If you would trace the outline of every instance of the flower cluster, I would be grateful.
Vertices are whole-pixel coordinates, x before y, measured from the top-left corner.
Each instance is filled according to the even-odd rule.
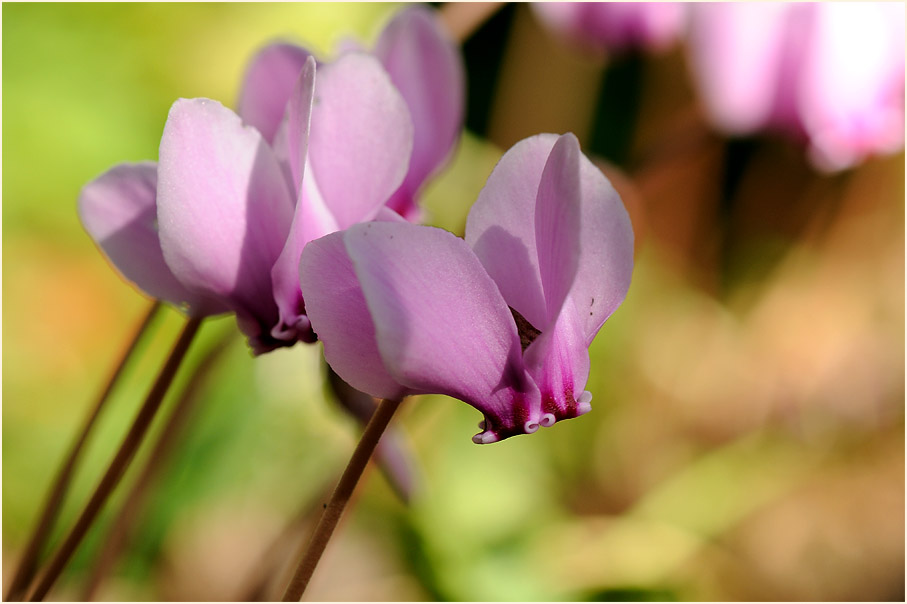
[[[765,129],[785,132],[807,144],[813,164],[831,172],[856,165],[870,155],[892,153],[904,147],[904,29],[905,11],[903,3],[718,3],[691,6],[689,24],[690,63],[705,105],[713,121],[725,131],[742,135]]]
[[[87,230],[122,274],[149,295],[177,304],[196,317],[231,311],[256,354],[314,339],[298,282],[297,265],[305,242],[364,220],[416,216],[416,196],[421,185],[445,161],[457,139],[463,115],[463,69],[458,53],[428,9],[413,6],[400,12],[383,31],[374,53],[350,50],[331,63],[318,64],[306,50],[284,43],[269,45],[255,57],[247,73],[239,102],[239,115],[212,99],[179,100],[172,106],[162,136],[158,163],[120,164],[85,186],[79,200],[80,215]]]
[[[85,227],[121,273],[151,296],[180,305],[193,317],[232,311],[256,355],[300,341],[323,341],[327,363],[351,386],[373,396],[396,399],[415,393],[444,393],[467,402],[484,413],[483,431],[473,440],[486,444],[589,412],[591,395],[585,388],[590,368],[588,346],[627,293],[633,266],[633,231],[620,198],[600,170],[583,155],[575,135],[538,135],[518,143],[502,157],[470,212],[464,240],[439,229],[414,225],[419,188],[450,154],[463,119],[463,73],[457,54],[427,10],[407,7],[384,30],[373,53],[350,47],[331,63],[318,63],[307,50],[281,41],[258,52],[247,71],[237,114],[212,99],[181,99],[172,105],[161,140],[158,163],[119,164],[83,188],[79,208]]]

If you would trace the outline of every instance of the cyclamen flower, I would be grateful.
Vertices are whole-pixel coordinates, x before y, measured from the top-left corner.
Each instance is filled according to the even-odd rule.
[[[652,2],[541,2],[532,5],[538,17],[548,26],[562,35],[588,46],[617,52],[637,48],[654,51],[665,50],[678,39],[684,29],[686,8],[683,3],[671,2],[666,3]]]
[[[732,134],[748,134],[765,129],[783,132],[807,144],[813,164],[829,172],[854,166],[870,155],[893,153],[904,147],[904,4],[898,3],[719,3],[696,5],[691,8],[689,37],[691,66],[708,113],[718,127]]]
[[[450,155],[459,136],[463,121],[465,97],[464,68],[457,46],[451,41],[432,10],[418,5],[405,7],[395,15],[382,31],[371,54],[378,59],[405,100],[413,121],[414,133],[412,158],[406,176],[386,205],[409,220],[418,219],[417,194],[426,181],[439,169]],[[269,142],[274,140],[294,83],[311,52],[292,43],[276,42],[261,49],[251,61],[246,73],[237,111],[243,120],[259,129]],[[346,42],[344,52],[363,50],[354,42]]]
[[[383,31],[374,56],[350,51],[333,63],[319,65],[316,90],[314,60],[306,50],[285,43],[268,46],[253,59],[240,94],[239,117],[213,100],[180,100],[172,107],[162,140],[159,168],[152,162],[119,165],[85,186],[79,200],[80,214],[85,227],[119,271],[149,295],[176,304],[193,317],[233,311],[255,354],[313,339],[296,273],[300,253],[307,241],[357,222],[377,218],[400,219],[394,208],[412,218],[416,216],[415,194],[428,176],[440,166],[455,144],[463,116],[463,73],[460,56],[430,11],[416,7],[403,9]]]
[[[441,393],[463,400],[483,413],[482,431],[472,439],[478,443],[490,443],[589,412],[591,396],[585,389],[590,367],[588,348],[599,329],[627,295],[633,265],[633,231],[622,201],[602,173],[581,153],[575,136],[538,135],[519,142],[501,158],[469,214],[465,241],[441,229],[389,222],[359,224],[309,243],[302,255],[300,273],[310,319],[333,369],[353,387],[378,397],[395,398],[418,393]]]
[[[144,290],[176,304],[189,304],[190,313],[202,316],[227,309],[234,313],[255,354],[313,339],[298,282],[298,259],[305,242],[358,222],[377,217],[406,174],[412,146],[412,123],[405,103],[376,58],[352,52],[333,63],[319,67],[316,87],[314,59],[308,59],[298,80],[272,148],[255,128],[243,124],[236,113],[209,99],[178,100],[171,109],[161,141],[155,191],[159,241],[150,236],[156,225],[146,219],[122,224],[115,237],[137,241],[131,246],[111,246],[99,226],[110,225],[115,216],[110,209],[116,201],[102,191],[111,181],[124,191],[141,190],[147,208],[151,198],[152,164],[118,166],[86,186],[79,200],[83,223],[115,265]],[[182,289],[171,288],[174,277]],[[197,297],[214,303],[198,304]]]

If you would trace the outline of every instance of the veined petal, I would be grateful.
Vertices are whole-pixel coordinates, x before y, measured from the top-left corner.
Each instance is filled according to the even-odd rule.
[[[389,206],[407,216],[415,206],[414,197],[425,180],[436,171],[450,154],[457,140],[463,120],[465,98],[464,67],[458,48],[449,38],[432,10],[418,5],[412,5],[402,9],[386,26],[379,37],[374,52],[390,75],[392,81],[405,100],[413,120],[414,134],[412,157],[406,177]]]
[[[476,442],[490,442],[538,428],[539,392],[524,370],[519,337],[511,314],[498,289],[464,241],[443,230],[402,223],[373,222],[354,226],[346,232],[344,240],[375,325],[379,350],[385,366],[397,382],[417,392],[449,394],[468,403],[485,413],[485,431]]]
[[[543,330],[550,321],[539,264],[540,251],[536,234],[536,208],[543,172],[558,137],[550,134],[541,134],[520,141],[504,154],[482,190],[467,219],[466,239],[498,286],[507,303],[537,329]],[[603,174],[588,158],[579,153],[580,214],[577,234],[579,255],[575,278],[569,294],[582,321],[587,343],[591,342],[600,327],[622,301],[629,287],[633,264],[633,232],[629,217],[617,193]]]
[[[591,393],[584,391],[590,368],[590,358],[582,321],[573,303],[566,303],[550,328],[544,332],[529,346],[524,355],[526,364],[541,393],[541,426],[549,426],[558,420],[573,418],[590,410]]]
[[[287,103],[293,93],[293,88],[306,61],[312,55],[306,50],[292,43],[279,42],[266,45],[255,55],[246,70],[238,103],[238,113],[244,121],[258,129],[269,143],[273,142],[276,132],[284,114]]]
[[[562,305],[575,280],[580,256],[580,221],[581,205],[580,162],[581,154],[578,141],[574,135],[568,133],[558,138],[553,147],[543,170],[536,199],[535,220],[536,250],[546,306],[546,323],[536,326],[543,332],[551,326],[560,313]]]
[[[582,191],[579,239],[581,251],[576,276],[568,297],[576,304],[576,309],[582,324],[588,347],[603,324],[624,300],[630,285],[634,263],[634,235],[631,221],[622,200],[605,175],[588,158],[580,154],[580,184]]]
[[[552,134],[541,134],[519,141],[503,155],[489,177],[468,215],[465,233],[465,239],[499,288],[508,305],[515,309],[539,330],[546,323],[547,309],[539,270],[535,228],[535,206],[542,173],[557,136]]]
[[[164,259],[157,230],[156,188],[157,184],[157,165],[153,161],[132,164],[126,163],[115,166],[83,187],[78,200],[79,213],[83,226],[121,275],[152,298],[161,299],[184,309],[192,316],[201,316],[226,311],[214,301],[189,291],[173,275]]]
[[[304,248],[299,266],[299,278],[305,297],[307,315],[324,346],[325,359],[342,379],[356,389],[376,397],[399,399],[408,391],[393,379],[386,369],[378,349],[373,321],[343,241],[343,232],[336,232],[311,242]]]
[[[413,127],[405,102],[378,61],[373,57],[356,52],[343,55],[336,62],[319,68],[309,142],[310,173],[315,179],[325,202],[341,228],[372,219],[400,184],[406,173],[412,147]]]
[[[287,105],[286,128],[289,164],[298,198],[288,237],[281,253],[271,270],[274,298],[279,311],[279,322],[271,329],[271,335],[278,340],[293,341],[297,339],[313,341],[309,320],[305,316],[303,299],[299,282],[299,260],[303,247],[311,237],[303,227],[315,223],[314,217],[306,214],[312,211],[312,205],[304,202],[303,187],[315,78],[315,59],[309,56],[301,73],[292,96]]]
[[[268,331],[277,322],[277,309],[273,299],[270,272],[287,238],[293,207],[285,179],[271,149],[254,128],[242,125],[238,116],[215,101],[204,99],[181,99],[171,108],[161,141],[158,175],[158,221],[164,258],[178,280],[189,288],[217,297],[235,311],[242,327],[257,353],[273,347]]]

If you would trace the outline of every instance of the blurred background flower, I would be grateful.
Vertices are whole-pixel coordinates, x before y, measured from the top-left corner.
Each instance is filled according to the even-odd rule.
[[[508,3],[466,39],[467,125],[450,167],[423,191],[427,221],[462,235],[466,214],[503,150],[532,133],[572,131],[623,196],[636,231],[636,268],[626,302],[605,325],[591,349],[593,412],[539,433],[482,448],[468,442],[479,416],[473,409],[437,395],[404,403],[397,426],[408,432],[420,471],[419,491],[404,505],[378,473],[369,473],[305,597],[323,600],[572,600],[665,599],[904,600],[904,156],[891,133],[903,136],[903,67],[890,66],[885,23],[904,22],[846,5],[815,22],[821,37],[800,36],[814,63],[833,59],[860,80],[834,80],[824,67],[798,85],[813,100],[828,90],[847,92],[845,110],[823,110],[802,122],[807,140],[763,136],[761,122],[729,139],[714,129],[694,70],[695,14],[685,39],[656,53],[586,53],[542,24],[531,6]],[[255,50],[274,38],[294,40],[328,57],[338,40],[352,36],[371,48],[395,4],[3,4],[3,309],[3,577],[8,582],[50,480],[96,392],[149,303],[111,272],[79,225],[75,204],[81,186],[116,162],[154,160],[168,109],[177,97],[210,96],[234,108],[242,76]],[[253,360],[236,336],[199,390],[199,404],[129,537],[129,545],[95,595],[101,599],[228,599],[279,596],[284,569],[316,517],[358,437],[358,424],[328,401],[318,347],[294,347]],[[78,473],[54,538],[69,527],[110,456],[180,326],[178,313],[167,311],[131,363]],[[133,468],[52,595],[56,599],[80,598],[110,521],[138,473]],[[862,132],[862,147],[843,155],[814,133],[870,105],[857,94],[873,73],[897,74],[872,97],[879,123],[851,120],[826,132],[834,144]],[[207,323],[187,362],[191,371],[234,325],[229,318]],[[850,168],[827,175],[812,164],[821,150],[834,166]],[[846,44],[875,31],[856,56]]]

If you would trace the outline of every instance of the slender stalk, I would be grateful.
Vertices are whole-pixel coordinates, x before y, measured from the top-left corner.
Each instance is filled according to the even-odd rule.
[[[156,300],[150,307],[106,383],[70,450],[53,483],[45,501],[44,507],[34,531],[25,549],[17,570],[9,586],[5,599],[11,601],[21,599],[38,570],[38,559],[45,545],[58,514],[72,478],[78,459],[92,429],[114,387],[142,337],[154,320],[162,304]]]
[[[86,601],[93,600],[95,592],[127,543],[133,526],[140,515],[150,489],[165,465],[187,422],[190,418],[199,399],[199,394],[209,375],[236,332],[231,330],[209,347],[193,372],[189,382],[182,392],[158,438],[146,464],[132,488],[114,522],[84,589],[82,599]]]
[[[144,437],[201,323],[202,318],[190,318],[180,336],[117,453],[73,528],[50,562],[47,569],[30,597],[30,601],[40,601],[45,597],[93,523],[107,499],[120,480]]]
[[[326,507],[310,541],[284,594],[283,601],[299,601],[305,590],[340,518],[381,436],[399,405],[400,401],[388,399],[383,399],[379,405],[366,427],[361,438]]]

